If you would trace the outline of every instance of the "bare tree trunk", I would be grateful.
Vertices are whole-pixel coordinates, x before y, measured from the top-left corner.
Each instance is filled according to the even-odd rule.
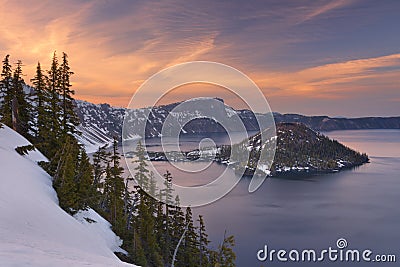
[[[177,245],[174,251],[173,257],[171,265],[171,267],[174,267],[174,265],[176,258],[177,253],[180,245],[188,229],[188,227],[189,223],[187,223],[183,233],[180,239],[179,240]]]

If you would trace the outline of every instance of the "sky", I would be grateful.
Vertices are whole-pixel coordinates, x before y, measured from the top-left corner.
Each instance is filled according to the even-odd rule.
[[[322,115],[356,117],[367,116],[400,116],[400,1],[349,0],[295,1],[290,0],[274,1],[265,0],[227,1],[204,0],[138,1],[107,0],[29,1],[0,1],[0,57],[10,54],[12,61],[22,60],[24,64],[25,81],[29,83],[38,61],[47,70],[54,51],[67,53],[74,73],[72,80],[77,98],[96,103],[108,103],[115,106],[127,106],[133,94],[145,80],[164,68],[191,61],[212,61],[232,66],[250,77],[262,91],[273,111],[284,113],[299,113],[309,115]],[[167,103],[198,96],[218,96],[234,107],[241,108],[243,103],[235,96],[216,86],[191,85],[179,87],[159,102]]]

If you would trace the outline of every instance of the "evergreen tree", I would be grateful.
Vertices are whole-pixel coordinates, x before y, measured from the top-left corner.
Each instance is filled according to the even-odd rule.
[[[198,232],[199,230],[198,236],[199,242],[198,240],[199,248],[199,266],[201,267],[205,266],[209,266],[208,257],[209,257],[209,253],[208,246],[210,242],[208,239],[208,235],[207,235],[204,222],[203,217],[204,216],[200,215],[198,220],[199,224]]]
[[[186,260],[186,244],[185,242],[187,234],[187,229],[188,227],[185,215],[180,206],[179,196],[176,196],[175,201],[175,207],[170,211],[171,219],[171,227],[170,225],[171,233],[171,238],[172,248],[177,251],[175,261],[175,266],[181,266]],[[180,238],[183,241],[179,244],[179,248],[177,248]]]
[[[3,67],[1,75],[0,90],[1,96],[3,100],[0,106],[1,120],[2,122],[29,139],[31,135],[32,118],[31,111],[32,107],[28,101],[27,96],[24,91],[24,87],[25,83],[22,76],[22,62],[18,59],[14,73],[9,60],[9,55],[7,55],[3,61]]]
[[[138,209],[138,216],[137,214],[139,224],[138,225],[139,232],[146,256],[148,263],[152,266],[162,266],[162,258],[160,254],[160,249],[157,242],[155,231],[155,219],[154,214],[150,208],[149,208],[151,204],[151,200],[149,196],[143,196],[143,202],[140,203]]]
[[[220,267],[225,266],[230,267],[234,267],[235,265],[236,256],[232,248],[236,245],[235,244],[234,236],[230,236],[226,237],[226,231],[225,231],[223,240],[217,251],[211,251],[210,259],[212,267],[213,266]]]
[[[146,162],[146,153],[141,141],[139,141],[136,148],[135,155],[137,156],[137,160],[134,162],[138,165],[134,168],[135,173],[134,178],[139,187],[138,190],[139,192],[141,187],[143,191],[148,191],[149,187],[149,178],[148,176],[149,172],[147,168],[148,168],[148,166]]]
[[[163,175],[164,177],[164,189],[161,190],[163,200],[170,209],[174,203],[173,200],[173,194],[172,181],[172,177],[171,173],[167,170],[165,174]]]
[[[67,136],[64,144],[62,148],[52,159],[49,164],[45,165],[45,169],[53,176],[53,185],[57,192],[60,206],[69,213],[73,214],[79,210],[86,209],[91,199],[94,194],[92,186],[93,180],[93,170],[88,157],[83,149],[72,136]]]
[[[22,77],[23,76],[22,71],[22,62],[18,59],[14,72],[12,84],[13,86],[12,114],[13,120],[13,129],[22,135],[29,139],[31,138],[32,114],[32,107],[30,103],[27,99],[27,96],[24,91],[24,87],[25,83]]]
[[[112,178],[111,171],[110,162],[107,162],[105,169],[105,173],[103,187],[102,197],[100,203],[100,208],[103,212],[104,216],[109,220],[110,223],[112,222],[108,219],[110,218],[110,210],[111,196],[113,191],[112,182]]]
[[[187,229],[186,235],[185,235],[183,251],[184,255],[184,265],[180,265],[183,266],[188,266],[193,267],[198,266],[199,260],[198,237],[196,228],[193,223],[192,212],[190,207],[187,207],[186,210],[185,218],[185,222]]]
[[[155,200],[154,197],[156,197],[157,193],[157,184],[155,179],[154,174],[153,172],[150,172],[149,177],[150,175],[149,180],[149,185],[148,183],[149,188],[149,193],[151,197]],[[154,203],[157,203],[157,201],[154,201]],[[154,209],[155,211],[155,208]]]
[[[138,233],[136,232],[134,235],[133,250],[132,255],[135,263],[141,266],[148,266],[147,259]]]
[[[70,78],[74,73],[70,70],[67,53],[63,53],[62,62],[59,68],[58,72],[60,76],[60,82],[59,80],[61,99],[61,120],[62,130],[64,134],[71,133],[76,133],[76,127],[79,123],[79,120],[74,110],[75,104],[72,96],[76,93],[71,88]]]
[[[161,199],[163,199],[165,203],[165,213],[163,221],[162,237],[161,238],[163,246],[163,256],[164,262],[170,263],[172,259],[172,252],[174,248],[172,241],[172,225],[173,217],[172,219],[173,209],[173,202],[172,195],[173,191],[172,184],[172,176],[168,169],[164,175],[164,189],[161,189],[160,194]]]
[[[47,77],[43,73],[40,63],[38,61],[35,77],[31,79],[31,81],[35,89],[34,94],[35,109],[34,116],[36,117],[36,121],[34,125],[34,136],[36,144],[41,144],[45,141],[47,130],[47,121],[50,115],[48,111],[47,107],[49,100],[48,92],[46,86],[46,81]]]
[[[109,164],[106,169],[106,175],[104,183],[104,191],[106,202],[106,209],[108,213],[108,219],[112,225],[117,234],[123,234],[125,227],[124,201],[125,185],[123,177],[122,178],[123,169],[120,165],[120,158],[118,150],[118,143],[116,138],[114,138],[113,149],[112,154],[110,158],[110,162],[111,166]]]
[[[50,92],[51,110],[54,115],[58,115],[61,113],[59,103],[61,91],[60,86],[60,75],[61,77],[58,60],[56,53],[57,52],[54,52],[50,69],[48,70],[47,81],[48,91]],[[55,124],[60,122],[53,122]],[[53,126],[52,124],[53,128],[55,128],[54,124]]]
[[[126,224],[126,231],[130,230],[131,226],[132,218],[135,207],[135,201],[133,196],[134,194],[134,192],[130,190],[130,182],[134,181],[132,180],[134,179],[129,176],[125,179],[125,184],[124,203],[124,213],[127,219]]]
[[[92,157],[93,159],[93,170],[94,174],[93,187],[95,190],[100,189],[103,187],[102,180],[103,175],[105,174],[107,163],[109,163],[109,158],[112,154],[105,149],[107,149],[107,145],[103,145],[105,146],[99,147],[98,151],[95,152]]]
[[[147,260],[148,265],[153,266],[162,266],[162,258],[160,255],[160,248],[157,243],[156,230],[155,232],[156,222],[155,213],[156,204],[154,199],[150,196],[149,196],[145,190],[150,190],[157,191],[153,173],[149,173],[146,162],[145,151],[140,141],[139,140],[136,151],[137,158],[136,162],[137,166],[134,170],[136,171],[134,177],[139,186],[136,187],[137,192],[136,202],[138,202],[136,224],[136,229],[141,241]]]
[[[9,61],[9,55],[6,55],[2,63],[3,63],[1,75],[0,86],[0,95],[3,99],[0,104],[0,108],[1,122],[10,127],[12,127],[12,106],[13,94],[12,79],[13,81],[12,67]]]
[[[85,209],[89,207],[89,204],[94,203],[92,199],[96,197],[96,190],[92,187],[94,178],[93,175],[93,167],[90,162],[89,158],[86,153],[82,146],[79,151],[78,162],[76,168],[75,181],[78,186],[77,190],[78,198],[78,204],[77,209]]]
[[[57,150],[63,144],[62,136],[61,117],[60,96],[61,92],[60,85],[60,72],[58,60],[56,53],[54,52],[50,69],[47,72],[47,88],[49,95],[49,115],[47,123],[46,144],[44,144],[42,149],[45,154],[48,158],[52,158],[56,154]]]
[[[157,201],[159,202],[156,202],[156,213],[155,230],[157,241],[157,242],[162,250],[161,249],[161,254],[163,258],[163,262],[169,264],[168,260],[169,256],[169,251],[167,251],[166,245],[167,241],[166,234],[166,217],[164,211],[164,205],[161,201]],[[161,189],[159,193],[158,199],[161,199],[162,195]]]
[[[77,163],[77,156],[79,152],[79,148],[76,144],[76,141],[71,137],[67,137],[61,151],[55,155],[48,166],[47,170],[53,177],[53,185],[57,192],[60,207],[73,215],[79,208],[78,203],[78,184],[74,181]]]

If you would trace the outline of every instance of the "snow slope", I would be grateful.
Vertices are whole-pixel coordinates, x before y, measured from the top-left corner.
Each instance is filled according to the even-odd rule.
[[[30,144],[27,140],[4,125],[0,130],[0,266],[132,266],[122,262],[113,254],[112,250],[121,251],[119,247],[121,241],[111,230],[107,221],[102,218],[92,210],[85,211],[77,214],[76,219],[65,212],[58,206],[58,199],[52,186],[51,177],[37,165],[37,161],[47,159],[38,151],[32,151],[26,156],[21,156],[15,151],[15,147]],[[97,222],[89,224],[84,218],[87,216]]]

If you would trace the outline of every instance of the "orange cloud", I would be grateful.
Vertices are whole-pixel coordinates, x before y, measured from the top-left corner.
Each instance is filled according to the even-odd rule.
[[[268,95],[276,95],[280,96],[299,95],[311,97],[315,97],[336,98],[341,97],[341,93],[349,87],[357,88],[367,90],[371,89],[369,85],[360,86],[357,82],[370,79],[374,79],[374,84],[370,86],[376,86],[376,83],[390,83],[398,86],[400,79],[400,54],[394,54],[385,56],[372,58],[351,60],[344,62],[334,63],[308,68],[293,72],[283,73],[259,73],[252,76]],[[380,71],[385,68],[390,68],[390,70]]]
[[[86,20],[96,6],[96,2],[87,2],[85,5],[59,2],[57,9],[52,5],[48,8],[44,3],[34,8],[30,9],[23,7],[17,3],[1,1],[0,6],[0,16],[1,20],[0,31],[2,38],[0,45],[0,55],[11,54],[12,60],[22,59],[25,65],[24,70],[27,82],[33,77],[37,61],[40,61],[45,68],[49,65],[54,50],[58,51],[60,56],[63,50],[69,54],[70,64],[75,74],[73,78],[73,85],[77,93],[77,98],[89,98],[96,103],[109,101],[111,96],[119,96],[111,99],[112,103],[116,105],[125,106],[129,100],[127,96],[132,94],[144,80],[154,73],[165,67],[196,59],[215,48],[214,41],[218,33],[216,32],[170,41],[171,37],[162,33],[151,19],[147,19],[147,13],[139,11],[131,16],[118,16],[114,19],[105,21],[100,20],[90,24]],[[129,39],[122,44],[118,44],[118,37],[127,34],[133,38],[138,35],[139,40],[134,43],[129,43]],[[151,38],[140,38],[143,33],[150,34]],[[131,30],[121,26],[135,24]],[[174,47],[166,47],[165,43],[174,43]]]

